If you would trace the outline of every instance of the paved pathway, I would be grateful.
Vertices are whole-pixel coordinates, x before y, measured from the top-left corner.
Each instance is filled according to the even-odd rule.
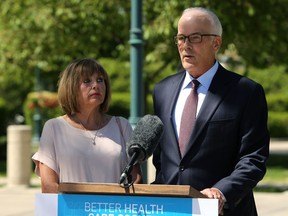
[[[288,214],[288,206],[287,202],[288,198],[288,191],[281,193],[255,193],[255,197],[258,213],[259,216],[287,216]]]
[[[32,216],[34,215],[35,201],[35,194],[40,192],[40,188],[30,188],[18,186],[16,187],[8,187],[0,188],[0,215],[3,216]]]

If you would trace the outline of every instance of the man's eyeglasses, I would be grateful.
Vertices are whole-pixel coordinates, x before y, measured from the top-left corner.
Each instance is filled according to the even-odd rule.
[[[174,40],[176,44],[180,45],[185,43],[186,39],[187,38],[190,44],[191,43],[201,43],[202,41],[202,37],[205,36],[219,36],[215,34],[205,34],[197,33],[193,33],[193,34],[186,36],[181,34],[174,37]]]

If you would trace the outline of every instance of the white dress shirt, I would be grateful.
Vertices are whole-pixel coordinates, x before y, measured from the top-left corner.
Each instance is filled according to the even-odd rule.
[[[194,78],[186,71],[185,79],[184,80],[180,91],[174,111],[173,116],[174,127],[176,128],[177,136],[179,138],[180,125],[181,119],[182,114],[186,100],[191,91],[192,86],[191,81],[196,78]],[[219,65],[218,61],[215,61],[215,64],[209,70],[199,77],[197,79],[200,83],[200,84],[197,90],[198,96],[198,104],[197,106],[196,119],[207,93],[213,78],[215,74],[218,69]]]

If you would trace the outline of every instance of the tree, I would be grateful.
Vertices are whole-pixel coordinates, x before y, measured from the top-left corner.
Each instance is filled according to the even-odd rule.
[[[177,22],[183,9],[194,6],[201,6],[209,8],[217,14],[223,26],[223,44],[221,52],[224,52],[230,44],[234,44],[239,54],[247,64],[259,67],[265,67],[274,64],[283,64],[287,65],[288,59],[287,53],[288,49],[288,21],[285,17],[288,12],[287,0],[268,0],[264,1],[258,0],[249,1],[241,0],[222,1],[218,0],[212,1],[205,0],[183,1],[172,0],[162,1],[146,0],[144,6],[144,14],[145,24],[144,28],[145,36],[145,44],[146,62],[159,61],[167,62],[174,61],[176,55],[178,55],[175,50],[176,48],[173,44],[173,38],[177,33]]]
[[[41,70],[42,86],[49,90],[55,90],[59,72],[73,59],[84,57],[116,59],[129,64],[130,47],[129,43],[130,13],[131,1],[101,0],[27,0],[17,1],[12,4],[10,0],[2,0],[0,10],[0,96],[7,105],[11,118],[16,113],[21,111],[22,104],[28,92],[33,90],[35,83],[35,71],[37,67]],[[248,1],[240,0],[221,1],[197,0],[189,1],[167,0],[163,1],[145,0],[143,4],[144,61],[144,79],[147,92],[151,92],[152,88],[156,82],[169,74],[175,73],[179,64],[179,58],[177,48],[173,41],[173,36],[177,35],[177,22],[183,10],[188,7],[195,6],[201,6],[211,8],[219,17],[222,22],[224,31],[223,38],[223,46],[219,53],[223,53],[227,48],[233,46],[242,58],[241,63],[258,67],[263,67],[274,64],[284,64],[287,69],[288,22],[285,16],[288,12],[287,0],[253,0]],[[119,77],[129,77],[129,71],[114,67],[111,71],[114,83],[123,82]],[[123,84],[115,85],[128,90],[129,81],[127,87],[123,88]]]
[[[89,0],[82,1],[80,0],[60,1],[50,0],[24,0],[11,4],[10,0],[2,0],[0,10],[0,51],[0,89],[1,97],[5,99],[12,116],[21,110],[22,104],[28,92],[32,90],[35,83],[34,71],[39,68],[41,72],[42,81],[49,83],[42,83],[44,86],[50,83],[54,83],[50,89],[55,89],[59,72],[74,58],[90,57],[98,59],[100,57],[108,57],[113,58],[121,56],[121,48],[123,44],[127,44],[129,34],[130,10],[130,5],[124,4],[117,1]],[[13,100],[13,104],[8,102]]]

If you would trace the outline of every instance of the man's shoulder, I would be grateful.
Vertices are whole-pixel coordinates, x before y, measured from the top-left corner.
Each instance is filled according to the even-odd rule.
[[[182,72],[178,72],[174,74],[168,76],[163,79],[156,84],[156,86],[160,86],[165,85],[169,83],[180,82],[183,77],[184,77],[185,71],[180,71]]]
[[[228,80],[233,82],[233,81],[238,83],[240,84],[247,83],[245,84],[256,85],[261,85],[256,81],[254,80],[249,77],[246,76],[230,70],[226,69],[222,66],[220,66],[218,70],[222,75],[224,79]]]

